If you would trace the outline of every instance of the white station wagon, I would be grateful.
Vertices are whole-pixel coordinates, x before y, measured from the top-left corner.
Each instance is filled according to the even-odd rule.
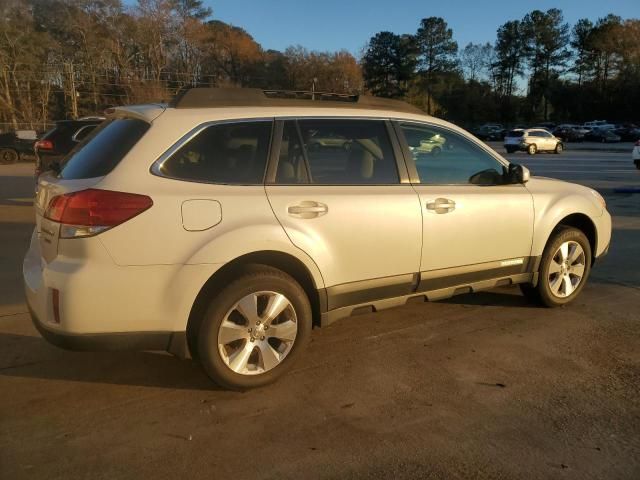
[[[267,384],[290,368],[309,340],[313,326],[324,326],[350,315],[403,305],[409,300],[431,301],[503,285],[520,284],[526,296],[551,307],[572,302],[584,287],[592,265],[610,247],[611,219],[601,195],[588,188],[555,180],[530,177],[526,168],[509,162],[463,130],[401,102],[370,97],[236,89],[190,89],[169,104],[114,108],[105,122],[69,155],[60,173],[40,175],[36,203],[36,227],[23,265],[26,294],[34,323],[45,339],[61,347],[79,350],[118,349],[164,350],[198,360],[211,378],[225,387],[241,389]],[[437,140],[437,148],[423,148]]]

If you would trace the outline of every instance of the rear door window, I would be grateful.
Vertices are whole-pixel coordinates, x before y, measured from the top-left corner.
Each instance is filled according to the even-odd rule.
[[[202,130],[160,165],[159,171],[161,175],[177,179],[209,183],[234,184],[262,184],[269,150],[272,125],[272,121],[253,121],[212,125]]]
[[[280,184],[310,183],[324,185],[357,185],[364,184],[377,185],[399,184],[399,178],[396,161],[384,121],[372,120],[330,119],[303,119],[296,121],[285,121],[276,180]]]
[[[96,130],[94,135],[90,135],[65,157],[62,162],[64,166],[60,174],[62,179],[83,179],[104,176],[111,172],[115,167],[141,138],[149,128],[150,124],[142,120],[125,118],[119,118],[104,123]]]

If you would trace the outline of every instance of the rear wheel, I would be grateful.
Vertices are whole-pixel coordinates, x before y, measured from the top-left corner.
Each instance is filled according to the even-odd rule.
[[[261,386],[274,381],[289,370],[308,342],[312,326],[312,315],[309,300],[304,290],[295,280],[282,271],[270,267],[255,265],[231,283],[212,300],[200,327],[197,342],[199,360],[208,375],[217,383],[228,388],[241,390]]]
[[[536,144],[530,144],[527,148],[527,153],[530,155],[535,155],[537,152],[537,148]]]
[[[512,147],[505,147],[507,153],[510,154],[515,152],[517,150]]]
[[[591,261],[591,248],[589,242],[584,233],[577,229],[570,227],[561,227],[553,234],[545,248],[541,261],[537,286],[527,285],[522,285],[521,289],[524,295],[531,300],[537,301],[548,307],[557,307],[573,301],[579,294],[586,283],[590,271]]]
[[[9,164],[16,163],[19,159],[19,155],[17,151],[11,148],[4,148],[0,150],[0,164]]]

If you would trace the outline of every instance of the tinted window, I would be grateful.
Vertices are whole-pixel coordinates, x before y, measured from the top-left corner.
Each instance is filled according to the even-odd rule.
[[[525,131],[519,130],[511,130],[513,131],[509,131],[506,136],[509,137],[518,138],[523,136],[524,132]]]
[[[421,183],[433,185],[464,184],[492,185],[505,183],[506,173],[506,168],[488,153],[477,145],[456,133],[436,127],[407,124],[402,124],[401,128],[415,163]]]
[[[277,179],[284,183],[302,183],[306,180],[304,175],[308,175],[310,182],[316,184],[346,185],[365,184],[398,184],[399,180],[396,163],[384,121],[353,120],[299,120],[297,124],[293,121],[285,122],[283,141],[286,135],[293,136],[298,132],[301,139],[283,143],[279,158],[291,164],[283,168],[279,164]],[[302,144],[302,152],[296,153],[296,141]],[[284,175],[291,176],[293,170],[294,180],[284,181]],[[290,150],[292,144],[294,149],[284,154],[283,148]]]
[[[65,157],[62,162],[64,166],[60,175],[61,178],[70,179],[80,179],[104,176],[113,170],[116,166],[145,133],[151,125],[146,122],[136,119],[114,119],[103,124],[95,131],[95,135],[89,136]]]
[[[282,184],[287,184],[308,183],[308,176],[304,149],[298,131],[298,127],[296,121],[287,121],[284,125],[279,154],[278,166],[276,176],[276,182]]]
[[[249,122],[221,124],[207,127],[190,140],[161,165],[160,171],[165,175],[174,178],[204,182],[234,184],[262,184],[269,148],[272,122],[264,121],[260,122]]]

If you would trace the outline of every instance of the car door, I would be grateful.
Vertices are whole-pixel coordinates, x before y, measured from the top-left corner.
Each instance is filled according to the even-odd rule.
[[[420,264],[422,233],[421,209],[417,194],[409,183],[401,152],[389,123],[374,119],[302,119],[279,121],[273,157],[267,177],[266,192],[274,212],[293,244],[307,253],[319,267],[327,289],[329,309],[407,294],[414,288]]]
[[[397,123],[396,128],[400,138],[414,186],[419,195],[423,216],[423,246],[421,264],[422,286],[428,290],[429,280],[434,280],[433,287],[447,285],[447,279],[454,284],[461,274],[470,273],[472,278],[482,279],[500,276],[510,272],[519,273],[527,268],[532,244],[534,214],[532,197],[524,185],[507,181],[508,169],[485,147],[462,134],[441,126],[413,123]],[[443,148],[437,155],[417,153],[413,147],[424,138],[430,138],[437,134],[443,139]]]

